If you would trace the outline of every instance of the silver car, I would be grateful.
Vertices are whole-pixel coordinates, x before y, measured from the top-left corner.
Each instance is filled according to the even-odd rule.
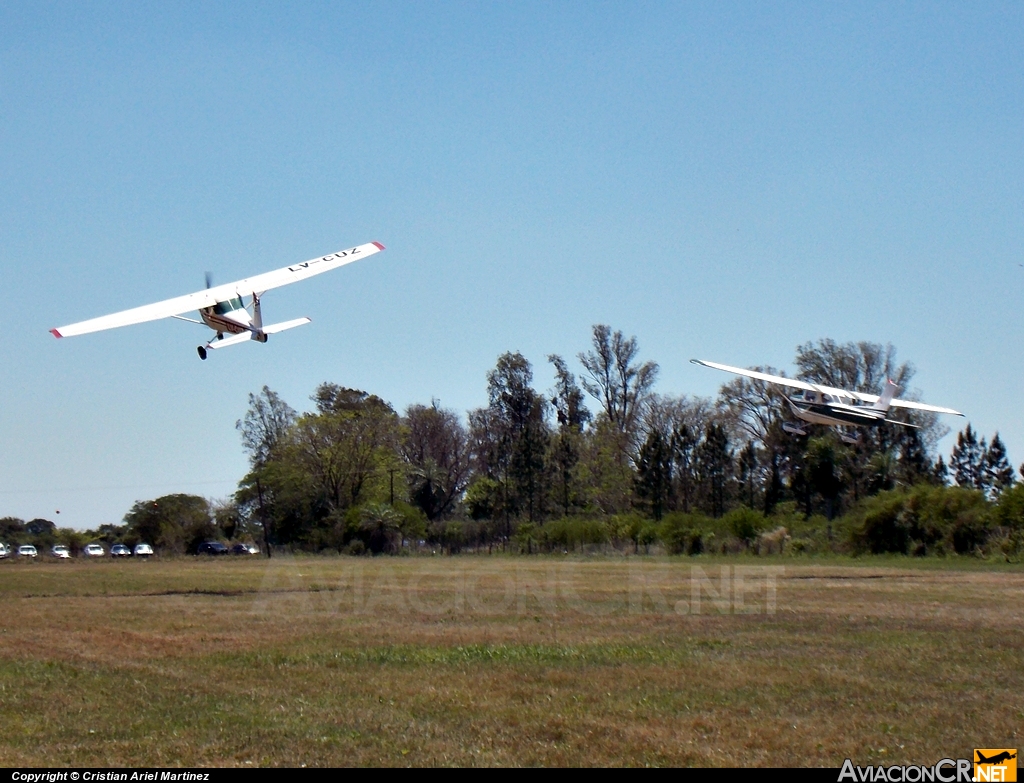
[[[58,559],[70,559],[71,555],[68,546],[58,544],[53,546],[51,549],[51,556]]]
[[[149,557],[154,555],[154,551],[151,545],[144,543],[139,543],[134,548],[133,554],[137,557]]]
[[[86,557],[102,557],[106,554],[103,546],[97,543],[89,543],[82,550],[82,555]]]
[[[31,545],[23,545],[18,547],[17,553],[19,557],[33,558],[37,558],[37,551],[35,547]]]

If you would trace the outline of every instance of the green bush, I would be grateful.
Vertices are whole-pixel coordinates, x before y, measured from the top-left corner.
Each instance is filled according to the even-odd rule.
[[[960,553],[969,553],[985,546],[992,531],[993,511],[982,492],[965,488],[919,485],[909,490],[894,490],[881,493],[860,503],[851,515],[855,519],[852,532],[855,547],[861,551],[925,555],[929,552],[940,554],[950,550]]]
[[[616,514],[608,517],[607,523],[611,540],[617,544],[635,543],[639,532],[648,521],[645,517],[638,513],[632,512],[630,513]]]
[[[475,520],[495,518],[500,515],[503,503],[504,493],[502,485],[498,482],[485,476],[481,476],[475,479],[469,486],[466,491],[463,502],[471,518]]]
[[[658,535],[668,552],[672,554],[688,554],[692,555],[701,554],[704,550],[711,521],[703,515],[679,512],[675,512],[664,516],[658,530]]]
[[[352,540],[344,549],[344,553],[354,556],[360,556],[365,554],[367,550],[363,541],[357,538]]]
[[[995,520],[998,525],[1008,528],[1012,531],[1024,531],[1024,482],[1005,490],[1000,495],[994,513]]]
[[[863,517],[856,534],[856,548],[874,553],[908,553],[911,537],[911,529],[903,512],[907,497],[902,492],[884,492],[862,503]]]
[[[764,514],[747,507],[738,507],[725,514],[722,519],[722,523],[731,534],[749,546],[768,525],[768,521]]]
[[[394,509],[400,517],[399,526],[402,538],[414,542],[425,537],[427,530],[427,518],[424,512],[418,508],[402,501],[396,501],[393,506]]]
[[[546,523],[538,528],[536,532],[540,544],[547,550],[561,549],[565,550],[574,549],[586,545],[599,545],[608,543],[611,539],[610,526],[608,522],[599,519],[584,517],[564,517]]]

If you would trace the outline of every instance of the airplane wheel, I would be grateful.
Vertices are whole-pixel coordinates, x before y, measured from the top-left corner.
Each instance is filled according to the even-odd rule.
[[[202,346],[198,346],[197,349],[198,354],[201,360],[207,360],[207,352],[206,348]]]

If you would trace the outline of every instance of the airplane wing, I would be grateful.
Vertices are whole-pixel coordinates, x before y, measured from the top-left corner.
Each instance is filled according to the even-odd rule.
[[[820,391],[823,387],[799,380],[780,376],[776,376],[752,370],[696,359],[691,359],[691,363],[736,374],[765,382],[782,385],[805,390]]]
[[[380,252],[386,248],[376,241],[231,283],[215,286],[198,292],[49,330],[58,338],[78,335],[166,318],[201,309],[232,298],[257,294],[320,274]]]
[[[692,363],[771,383],[828,394],[839,397],[854,398],[868,404],[873,404],[879,400],[879,395],[840,389],[779,376],[775,376],[751,370],[702,360],[692,359]],[[965,414],[950,408],[932,405],[913,401],[897,399],[891,400],[891,406],[908,409],[962,416]]]
[[[932,412],[959,416],[964,417],[963,413],[950,408],[899,399],[893,399],[890,406],[895,407]],[[866,397],[871,395],[861,395]]]

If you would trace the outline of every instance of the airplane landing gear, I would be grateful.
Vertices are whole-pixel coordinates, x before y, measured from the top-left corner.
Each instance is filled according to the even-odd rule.
[[[198,346],[197,350],[200,360],[207,360],[207,349],[203,346]]]

